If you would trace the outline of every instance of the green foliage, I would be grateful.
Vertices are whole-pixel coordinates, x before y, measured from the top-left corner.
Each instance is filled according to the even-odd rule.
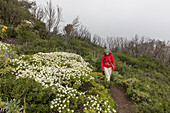
[[[83,82],[82,86],[78,88],[79,90],[84,91],[85,91],[86,94],[93,95],[98,95],[100,99],[101,98],[103,101],[107,100],[108,102],[107,107],[108,105],[112,108],[114,108],[115,103],[112,98],[110,94],[108,93],[108,89],[104,89],[106,88],[101,84],[105,84],[107,80],[105,76],[101,73],[96,72],[92,72],[90,75],[94,77],[96,79],[93,79],[89,81],[88,78],[85,77],[81,80],[83,80]],[[104,105],[103,105],[104,107],[106,106]]]
[[[69,40],[66,38],[62,37],[64,41],[65,40],[68,43],[69,47],[70,50],[67,52],[71,52],[76,53],[80,55],[88,62],[93,66],[93,71],[101,72],[101,65],[100,67],[101,58],[104,52],[104,48],[98,46],[93,44],[94,43],[79,40],[75,39],[69,39]]]
[[[0,75],[5,75],[9,72],[11,68],[9,62],[9,58],[12,58],[10,59],[14,58],[18,57],[17,56],[15,52],[14,50],[13,52],[12,46],[13,48],[12,44],[11,46],[7,44],[2,44],[4,43],[0,42]]]
[[[115,55],[123,62],[127,62],[125,63],[132,66],[136,66],[134,65],[138,64],[138,60],[129,54],[120,53]]]
[[[89,74],[95,78],[95,82],[101,84],[105,84],[107,82],[107,78],[105,77],[106,76],[99,72],[91,72],[93,73]]]
[[[7,75],[5,76],[1,76],[0,81],[0,92],[2,92],[2,94],[0,96],[2,99],[3,100],[5,101],[6,98],[13,99],[11,98],[15,98],[17,101],[20,100],[20,105],[24,105],[24,97],[26,100],[27,106],[26,111],[29,112],[49,112],[50,106],[49,108],[50,98],[51,100],[54,94],[52,93],[52,89],[48,88],[49,89],[44,89],[41,84],[38,83],[33,80],[34,79],[27,78],[21,79],[23,78],[17,79],[15,79],[15,76],[11,75]]]
[[[26,112],[56,112],[60,111],[59,107],[54,106],[54,108],[51,108],[51,102],[56,99],[60,98],[62,103],[66,98],[68,102],[68,103],[62,105],[66,105],[66,109],[63,109],[62,112],[66,112],[70,109],[74,110],[74,112],[88,112],[91,108],[95,110],[90,112],[97,111],[105,112],[110,111],[114,112],[115,103],[112,99],[109,93],[108,89],[106,89],[103,85],[106,81],[106,79],[104,75],[100,73],[94,72],[87,76],[76,77],[72,76],[70,78],[68,81],[61,81],[61,84],[64,88],[67,84],[70,88],[74,88],[69,91],[74,91],[73,89],[77,89],[78,93],[75,93],[71,92],[72,94],[68,93],[65,96],[63,91],[59,91],[57,87],[56,88],[52,86],[48,87],[44,87],[41,83],[37,82],[31,77],[22,78],[20,77],[16,77],[17,75],[13,72],[18,72],[19,74],[19,70],[15,69],[16,67],[17,68],[19,64],[22,71],[27,70],[24,67],[25,62],[28,62],[31,66],[31,64],[38,63],[33,57],[33,55],[29,55],[20,57],[20,62],[21,60],[26,61],[22,63],[16,64],[18,63],[7,62],[6,68],[12,66],[13,68],[10,72],[9,70],[6,74],[1,74],[0,77],[0,96],[2,99],[2,101],[6,101],[6,98],[10,99],[8,100],[16,99],[15,105],[17,105],[18,107],[15,106],[15,109],[24,108]],[[72,68],[72,67],[73,66],[68,63],[63,64],[61,60],[58,66]],[[48,40],[46,44],[53,45],[57,42]],[[82,60],[79,58],[72,58],[78,62]],[[39,42],[37,45],[43,46],[44,42],[43,41],[42,45]],[[42,65],[46,65],[46,63],[42,61]],[[60,44],[60,40],[55,40]],[[85,95],[80,94],[79,92],[80,92],[84,94]],[[59,56],[62,57],[68,57],[66,56]],[[99,104],[95,104],[96,101]],[[81,68],[84,70],[85,67]],[[91,105],[94,103],[95,106]],[[82,72],[79,74],[83,74]],[[24,107],[20,106],[24,105]],[[4,66],[3,69],[5,69]],[[13,106],[13,105],[15,104],[10,105]],[[92,78],[94,77],[95,79]],[[62,96],[57,96],[60,95]]]
[[[156,59],[150,56],[146,55],[141,56],[139,57],[135,57],[131,55],[124,53],[117,53],[115,54],[117,61],[117,66],[116,70],[119,72],[113,72],[114,79],[113,81],[124,88],[126,92],[126,93],[129,97],[134,103],[137,103],[138,107],[141,112],[155,112],[166,113],[170,112],[168,107],[170,100],[169,94],[170,88],[170,79],[168,78],[170,66],[164,63],[161,63]]]
[[[23,44],[26,43],[31,42],[39,38],[39,35],[34,34],[32,31],[32,23],[28,21],[23,21],[18,25],[17,30],[18,36],[18,40],[17,40],[19,44]]]
[[[29,78],[22,78],[16,79],[14,75],[6,74],[8,75],[2,76],[0,78],[0,96],[4,102],[6,98],[12,99],[10,98],[15,98],[16,100],[16,102],[20,100],[22,100],[18,103],[16,104],[19,106],[24,105],[24,99],[25,97],[26,105],[26,112],[50,112],[50,103],[56,96],[52,90],[51,88],[43,88],[41,84],[34,81],[33,79]],[[93,80],[89,81],[89,78],[84,76],[82,79],[84,83],[81,87],[77,87],[77,89],[81,91],[85,91],[87,95],[94,95],[94,96],[98,95],[98,98],[102,99],[104,101],[100,103],[100,105],[102,105],[103,109],[107,110],[107,106],[114,107],[115,104],[110,95],[108,95],[108,93],[107,89],[104,88],[104,86],[98,84]],[[73,97],[70,98],[70,101],[69,108],[75,110],[75,112],[82,112],[82,104],[86,103],[86,101],[92,101],[87,99],[89,98],[85,98],[82,96],[78,97],[78,101],[77,98],[73,96]],[[94,76],[98,78],[103,78],[104,75],[103,75],[99,73],[90,73]],[[105,101],[107,101],[109,102],[105,105],[102,103]],[[74,85],[73,81],[70,80],[70,83],[73,83],[73,87],[77,86],[75,85]],[[99,75],[102,77],[97,77],[97,75]],[[18,107],[14,109],[17,109],[21,107]],[[13,103],[11,106],[14,105]],[[89,107],[91,106],[90,104]]]
[[[99,65],[98,64],[100,60],[101,56],[99,58],[99,54],[103,53],[103,48],[99,48],[94,46],[95,45],[88,43],[90,42],[86,42],[74,39],[68,39],[63,36],[59,35],[58,36],[57,35],[58,39],[54,38],[52,38],[48,40],[36,38],[30,38],[32,37],[36,37],[36,35],[27,34],[30,32],[22,36],[21,35],[21,39],[18,39],[19,41],[21,40],[21,42],[26,42],[26,39],[30,39],[30,41],[19,46],[17,46],[17,54],[32,54],[40,52],[48,52],[61,51],[65,51],[79,54],[80,55],[94,67],[94,71],[96,71],[101,70]],[[24,37],[26,38],[22,38],[22,37],[26,36]]]
[[[95,113],[95,110],[91,109],[86,109],[84,110],[83,111],[83,112],[88,113]]]
[[[43,22],[36,20],[34,22],[34,29],[37,30],[39,35],[41,39],[47,39],[47,33],[48,33],[46,29],[46,24]]]
[[[4,112],[13,113],[19,113],[23,111],[24,111],[24,110],[23,105],[21,108],[20,106],[19,103],[20,105],[20,100],[17,101],[14,99],[9,102],[8,103],[8,99],[7,98],[7,102],[2,102],[0,97],[0,105],[1,111],[0,112]],[[26,112],[24,112],[24,113],[25,113]]]
[[[28,43],[33,41],[39,38],[39,36],[32,33],[33,32],[25,31],[20,31],[18,34],[18,38],[17,42],[20,44]]]
[[[67,42],[69,46],[72,50],[72,52],[75,52],[83,57],[88,56],[89,56],[89,53],[90,55],[93,48],[96,49],[93,45],[88,42],[83,41],[74,39],[70,39],[68,40],[67,38]]]
[[[1,57],[0,62],[0,75],[6,75],[9,71],[10,73],[10,69],[11,69],[9,65],[8,58],[4,57],[6,56],[1,56],[0,54],[0,59]]]
[[[0,18],[5,21],[3,22],[8,25],[13,25],[11,24],[15,25],[19,24],[21,21],[22,20],[26,20],[30,19],[31,15],[29,11],[29,7],[30,8],[36,3],[26,1],[24,0],[21,1],[17,0],[0,0],[0,15],[1,13]]]
[[[48,52],[63,51],[67,50],[68,46],[66,45],[65,44],[65,43],[59,40],[48,40],[38,39],[39,38],[35,39],[31,42],[23,44],[24,45],[17,46],[17,54],[34,54],[40,52],[44,52],[44,53]]]
[[[6,32],[8,37],[15,38],[18,36],[18,35],[15,28],[13,27],[8,27],[7,31]]]

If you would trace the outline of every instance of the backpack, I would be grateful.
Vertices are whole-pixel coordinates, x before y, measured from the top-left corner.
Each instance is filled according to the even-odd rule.
[[[103,61],[103,66],[105,64],[105,57],[106,57],[106,54],[104,54],[104,61]],[[110,55],[110,58],[111,58],[111,62],[108,62],[111,63],[112,67],[113,67],[113,64],[112,64],[112,56]],[[109,53],[110,54],[110,53]]]

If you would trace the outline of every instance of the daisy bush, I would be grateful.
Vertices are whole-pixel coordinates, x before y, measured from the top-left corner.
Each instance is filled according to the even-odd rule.
[[[11,45],[9,44],[2,43],[0,40],[0,49],[1,53],[3,51],[11,51]]]
[[[39,53],[32,55],[22,55],[20,56],[16,59],[11,59],[10,61],[12,64],[12,74],[16,76],[16,79],[25,78],[27,78],[34,79],[36,82],[41,83],[44,88],[52,88],[53,91],[56,97],[52,99],[50,104],[50,108],[54,111],[59,112],[69,112],[67,113],[75,112],[79,112],[86,111],[92,109],[96,112],[115,112],[114,107],[114,103],[112,100],[111,102],[109,98],[101,98],[102,94],[96,92],[99,90],[94,88],[97,84],[100,88],[99,84],[95,83],[94,77],[89,75],[92,71],[91,67],[87,61],[86,63],[82,57],[76,54],[63,52],[53,52],[49,53]],[[105,89],[102,86],[103,90]],[[106,97],[109,95],[105,95]]]
[[[108,93],[107,89],[105,89],[103,85],[96,83],[95,77],[93,76],[95,72],[92,72],[92,66],[87,62],[85,62],[83,58],[79,55],[71,53],[62,52],[40,53],[42,52],[32,55],[22,55],[15,58],[8,57],[8,66],[10,66],[10,72],[0,77],[0,96],[4,98],[14,99],[21,100],[21,105],[25,104],[24,103],[22,98],[26,98],[27,107],[25,111],[33,112],[37,112],[41,110],[41,112],[56,112],[68,113],[77,112],[104,112],[108,113],[112,112],[116,112],[114,108],[115,104]],[[13,52],[12,46],[11,45],[0,42],[0,51],[5,58],[5,51],[9,57],[9,54]],[[42,103],[39,105],[36,103]]]
[[[12,59],[17,57],[16,51],[13,50],[14,45],[9,44],[5,43],[4,43],[0,41],[0,57],[4,56],[9,57]]]
[[[10,54],[12,50],[10,45],[8,44],[2,43],[0,40],[0,74],[6,74],[7,71],[9,71],[9,68],[7,67],[8,59],[7,57],[9,57],[9,52]]]
[[[12,45],[3,43],[0,41],[0,74],[4,75],[8,73],[7,72],[11,71],[10,70],[10,66],[8,65],[9,61],[9,58],[12,58],[10,59],[15,58],[17,57],[15,50],[14,52],[12,48],[13,46]]]

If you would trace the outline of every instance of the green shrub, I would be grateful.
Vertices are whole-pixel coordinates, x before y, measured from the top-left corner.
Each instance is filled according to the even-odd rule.
[[[150,56],[146,55],[138,57],[136,57],[129,55],[125,53],[116,53],[115,55],[117,59],[117,66],[116,71],[119,71],[117,72],[113,72],[114,77],[113,81],[118,85],[124,88],[126,93],[131,100],[135,103],[137,103],[138,107],[141,112],[148,113],[154,112],[159,113],[168,113],[169,111],[169,93],[170,89],[169,84],[170,84],[168,76],[169,74],[169,65],[163,64],[165,63],[160,64],[160,62],[156,59]]]
[[[15,38],[16,38],[18,34],[17,33],[15,28],[13,27],[8,27],[7,31],[6,32],[8,37]]]
[[[47,32],[45,23],[41,21],[35,20],[34,24],[35,22],[34,27],[34,29],[37,30],[39,35],[41,39],[47,39],[47,36],[48,32]]]
[[[62,41],[54,39],[56,40],[50,40],[38,39],[39,38],[35,39],[31,42],[23,44],[24,45],[17,46],[17,54],[34,54],[40,52],[45,52],[43,53],[51,52],[60,51],[64,51],[68,49],[69,47]]]
[[[20,107],[20,100],[16,101],[15,99],[11,100],[10,101],[9,103],[7,98],[7,102],[2,102],[0,97],[0,108],[1,108],[0,112],[4,113],[2,112],[15,113],[19,113],[25,111],[24,108],[24,106]]]
[[[82,58],[78,55],[72,54],[67,55],[63,51],[61,55],[61,52],[58,57],[53,59],[49,57],[52,56],[52,53],[48,54],[39,53],[39,57],[43,57],[39,59],[34,59],[36,55],[33,58],[33,55],[23,55],[19,57],[19,63],[16,59],[11,62],[12,70],[5,74],[0,76],[0,96],[4,102],[8,98],[10,100],[15,98],[17,102],[20,100],[19,106],[23,105],[25,98],[26,106],[26,112],[66,112],[71,109],[73,113],[74,112],[82,112],[86,109],[94,109],[95,111],[99,111],[103,112],[110,111],[114,112],[115,104],[111,97],[108,93],[108,89],[106,89],[102,84],[106,79],[103,74],[99,73],[90,73],[93,75],[89,75],[90,65],[88,69],[85,65],[89,65],[88,63],[86,64]],[[76,70],[77,69],[72,67],[75,65],[69,65],[76,61],[83,64],[83,67],[80,68],[80,73],[74,72],[70,75],[62,72],[61,75],[55,75],[57,77],[62,76],[66,78],[60,81],[55,81],[54,72],[49,72],[44,73],[42,77],[50,76],[48,80],[52,81],[51,77],[53,77],[55,84],[60,83],[59,87],[53,85],[51,86],[48,81],[46,83],[42,78],[37,81],[38,73],[44,71],[37,67],[48,66],[51,71],[51,65],[54,69],[58,68],[52,65],[56,62],[53,60],[60,60],[57,65],[60,67],[65,67],[72,68]],[[30,67],[35,66],[36,72],[34,69],[35,74],[27,73],[25,79],[23,73]],[[60,105],[67,107],[65,110],[62,106],[62,111]],[[71,62],[64,63],[66,59]],[[73,75],[77,73],[79,76]],[[67,76],[71,78],[66,79]],[[36,75],[36,78],[32,77]],[[43,83],[46,85],[43,87]],[[66,90],[62,90],[63,87]],[[58,52],[55,52],[54,55],[56,54]],[[24,77],[22,78],[18,76]],[[95,77],[95,79],[92,78]],[[52,43],[54,42],[49,42]],[[69,60],[74,60],[72,61]]]
[[[16,29],[17,29],[18,37],[17,36],[18,40],[17,40],[19,44],[24,44],[25,43],[32,42],[34,40],[39,38],[39,35],[37,35],[34,33],[33,32],[33,24],[29,21],[25,21],[27,20],[23,21],[18,25]]]
[[[17,42],[20,44],[29,43],[33,42],[34,40],[39,39],[39,36],[32,33],[33,32],[27,31],[19,31],[18,35],[17,39],[18,38]]]
[[[106,83],[107,82],[107,78],[105,77],[106,76],[99,72],[91,72],[93,73],[89,74],[95,78],[95,82],[101,84],[101,85]]]
[[[52,91],[52,89],[48,88],[43,88],[41,84],[36,82],[32,79],[28,78],[24,78],[14,79],[16,78],[12,75],[8,75],[1,77],[0,80],[0,92],[3,92],[0,96],[4,102],[7,99],[5,98],[12,99],[16,99],[17,101],[20,100],[20,104],[18,105],[24,105],[24,99],[25,97],[26,105],[26,112],[49,112],[50,110],[50,103],[55,96]]]

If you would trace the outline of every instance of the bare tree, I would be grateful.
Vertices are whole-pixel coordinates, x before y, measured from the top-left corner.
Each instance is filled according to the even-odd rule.
[[[100,45],[101,44],[101,40],[100,36],[99,36],[95,34],[93,37],[93,41],[96,45]]]
[[[113,38],[111,37],[107,37],[107,41],[108,47],[111,51],[112,50],[114,49],[112,43],[113,45]]]
[[[80,26],[81,25],[80,20],[78,15],[73,21],[72,24],[73,27],[76,28]]]
[[[112,38],[114,37],[108,37],[107,40],[107,44],[108,44],[110,49],[113,51],[117,52],[123,50],[124,44],[124,39],[120,37],[114,38],[116,37]]]
[[[50,0],[49,2],[47,1],[45,9],[46,20],[46,24],[48,32],[49,32],[48,35],[50,38],[50,33],[54,26],[55,26],[56,20],[56,13],[55,9],[52,5],[52,1]]]
[[[71,37],[72,33],[73,31],[74,33],[74,29],[72,25],[73,24],[67,24],[64,28],[64,33],[67,37]]]
[[[45,17],[45,13],[44,9],[40,6],[35,5],[34,8],[33,6],[31,10],[30,10],[34,17],[35,18],[40,21],[44,21]]]
[[[50,36],[51,31],[55,36],[59,31],[59,25],[61,21],[62,23],[62,10],[58,5],[57,7],[57,11],[52,5],[52,1],[50,0],[49,2],[47,1],[45,9],[44,7],[46,18],[45,16],[47,31],[48,29],[48,34],[49,38]]]
[[[142,38],[139,38],[138,35],[135,35],[135,37],[131,39],[128,40],[124,38],[119,37],[115,38],[111,37],[107,37],[107,43],[110,49],[116,52],[121,51],[131,53],[137,57],[145,54],[152,56],[160,60],[165,62],[169,62],[170,64],[170,44],[168,40],[167,42],[153,39],[145,38],[147,37],[142,36]],[[98,37],[94,37],[92,41],[97,44],[98,42]]]
[[[169,60],[170,56],[170,41],[167,41],[166,44],[167,45],[165,49],[165,55],[166,53],[165,57],[164,62],[169,62],[170,64],[170,58]]]
[[[95,44],[97,44],[97,38],[95,34],[92,39],[92,42]]]
[[[123,45],[124,45],[122,49],[122,51],[126,52],[128,49],[128,40],[129,39],[125,38],[124,39]]]
[[[77,30],[80,25],[79,17],[77,16],[74,20],[73,18],[72,24],[67,24],[64,28],[64,32],[67,37],[72,37],[72,38],[76,36],[77,36]]]
[[[74,38],[85,41],[91,41],[91,34],[87,28],[87,26],[86,28],[83,24],[82,26],[79,20],[79,17],[78,16],[74,19],[73,20],[71,24],[67,24],[64,28],[64,33],[67,37]]]
[[[101,46],[102,47],[106,47],[107,43],[106,45],[106,40],[95,34],[93,37],[92,42],[96,44],[97,45]]]
[[[57,8],[57,16],[56,20],[53,31],[53,34],[57,34],[59,31],[59,25],[62,21],[62,10],[58,5]]]
[[[106,40],[102,38],[102,45],[101,46],[105,48],[107,47],[107,45]]]
[[[87,27],[86,27],[82,25],[80,25],[82,26],[74,31],[76,32],[74,37],[75,37],[81,40],[86,41],[91,41],[91,34],[88,30]]]

